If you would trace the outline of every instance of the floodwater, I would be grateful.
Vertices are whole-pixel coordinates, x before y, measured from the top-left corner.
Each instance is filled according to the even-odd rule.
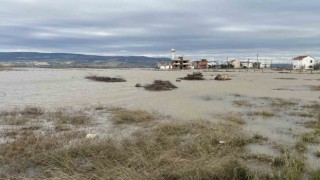
[[[65,107],[80,108],[96,105],[119,107],[125,107],[131,109],[140,109],[157,112],[177,119],[188,120],[196,119],[221,120],[225,114],[232,112],[241,113],[247,121],[243,128],[250,134],[260,134],[268,138],[270,143],[276,142],[293,148],[298,133],[309,131],[300,124],[307,119],[287,116],[287,112],[293,112],[303,105],[315,101],[319,102],[320,91],[312,91],[307,87],[318,85],[320,74],[286,74],[275,72],[226,72],[233,79],[229,81],[216,81],[212,80],[219,72],[202,72],[207,80],[201,81],[186,81],[176,82],[176,79],[185,76],[194,71],[158,71],[135,69],[110,69],[104,70],[100,69],[36,69],[26,68],[13,71],[0,71],[0,106],[2,110],[29,105],[42,107],[48,109]],[[162,92],[152,92],[135,87],[135,83],[146,84],[155,80],[169,80],[179,88],[175,90]],[[264,97],[298,101],[297,106],[289,106],[281,110],[275,109],[262,99]],[[120,77],[125,78],[128,82],[114,83],[96,82],[84,78],[92,74],[101,76]],[[253,118],[246,114],[251,111],[258,111],[263,110],[276,112],[275,116],[270,118],[260,117]],[[272,148],[259,145],[252,145],[247,148],[253,152],[257,151],[272,154],[276,154]],[[233,104],[233,100],[248,100],[253,106],[238,107]],[[309,165],[319,167],[320,161],[310,158]],[[309,152],[310,157],[314,152]],[[312,149],[320,149],[317,146]]]
[[[306,102],[319,99],[319,92],[313,91],[277,91],[273,89],[288,87],[299,87],[309,85],[317,85],[319,81],[307,81],[303,79],[314,79],[319,78],[320,74],[294,74],[235,72],[227,73],[232,77],[232,81],[215,81],[211,80],[201,81],[190,81],[174,82],[177,78],[185,76],[192,71],[161,71],[139,70],[103,70],[81,69],[64,69],[60,70],[54,69],[26,69],[19,71],[6,71],[0,72],[0,108],[5,109],[18,106],[31,105],[39,106],[47,108],[85,106],[99,104],[117,106],[123,106],[129,108],[139,108],[159,112],[176,117],[181,118],[193,119],[198,118],[209,118],[213,115],[229,111],[233,109],[229,102],[225,101],[233,94],[239,94],[248,97],[276,97],[288,99],[293,98],[300,99]],[[163,80],[169,80],[179,87],[176,90],[163,92],[150,92],[143,89],[134,87],[136,83],[146,84],[158,79]],[[107,83],[91,81],[83,77],[91,74],[124,78],[128,81],[124,83]],[[206,79],[213,79],[217,72],[205,72],[204,74]],[[209,96],[217,97],[221,100],[204,101],[202,97]],[[288,80],[274,79],[285,77],[297,78],[297,80]]]

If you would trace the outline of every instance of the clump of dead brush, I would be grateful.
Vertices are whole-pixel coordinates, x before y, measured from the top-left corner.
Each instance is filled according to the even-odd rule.
[[[154,84],[148,84],[144,86],[145,89],[151,91],[166,91],[175,89],[178,88],[169,81],[157,80],[156,80],[152,83]]]
[[[105,82],[126,82],[126,80],[122,78],[118,78],[106,77],[94,75],[91,75],[84,78],[92,80],[96,81]]]

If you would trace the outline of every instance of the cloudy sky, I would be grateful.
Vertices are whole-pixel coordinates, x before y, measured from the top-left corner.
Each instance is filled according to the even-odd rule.
[[[179,54],[188,56],[245,55],[254,55],[258,53],[266,55],[278,55],[311,54],[316,56],[320,54],[320,0],[314,0],[185,0],[43,0],[0,0],[0,51],[29,51],[52,52],[67,52],[106,55],[134,55],[169,56],[169,50],[173,47],[177,49]]]

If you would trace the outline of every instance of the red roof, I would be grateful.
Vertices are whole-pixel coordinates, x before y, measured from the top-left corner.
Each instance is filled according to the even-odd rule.
[[[302,60],[307,57],[309,56],[299,56],[297,57],[296,57],[292,60]]]

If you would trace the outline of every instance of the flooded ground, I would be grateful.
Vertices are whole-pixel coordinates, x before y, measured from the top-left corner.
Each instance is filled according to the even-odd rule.
[[[48,108],[73,106],[85,106],[99,104],[118,106],[123,106],[131,108],[140,108],[159,112],[177,117],[192,119],[197,118],[210,118],[212,114],[221,113],[232,110],[234,107],[230,105],[229,101],[233,99],[233,94],[236,94],[247,97],[268,97],[290,99],[294,98],[306,102],[319,100],[319,92],[315,91],[309,91],[308,88],[300,88],[312,85],[318,85],[319,74],[293,74],[267,73],[228,72],[232,80],[223,82],[210,80],[202,81],[189,81],[175,82],[176,78],[183,77],[191,71],[169,71],[127,70],[100,70],[82,69],[78,70],[30,69],[24,69],[24,71],[14,71],[0,72],[0,108],[8,108],[17,106],[34,105]],[[136,83],[146,84],[158,79],[172,81],[179,89],[166,92],[149,92],[139,88],[134,87]],[[128,81],[124,83],[104,83],[91,81],[83,78],[91,74],[116,77],[118,76],[124,78]],[[206,79],[212,79],[219,73],[211,72],[205,72],[204,74]],[[211,97],[216,98],[212,101],[204,101],[203,97]],[[296,80],[276,79],[285,77],[296,78]],[[281,88],[287,88],[290,87],[290,90],[275,90]],[[291,91],[292,87],[298,89],[297,91]],[[304,79],[316,79],[313,81]]]
[[[183,77],[193,71],[159,71],[131,69],[124,70],[68,69],[63,70],[51,69],[20,69],[16,71],[6,71],[0,72],[0,108],[5,111],[17,107],[22,107],[28,105],[52,109],[64,107],[81,108],[98,105],[118,107],[125,107],[129,109],[141,109],[171,116],[176,119],[187,120],[199,119],[216,121],[225,120],[226,115],[234,114],[244,119],[243,128],[249,135],[258,134],[268,139],[263,143],[250,145],[246,148],[253,153],[261,153],[277,157],[279,153],[275,147],[280,144],[292,149],[298,140],[298,136],[302,133],[312,131],[301,124],[312,119],[312,116],[301,116],[303,112],[307,113],[302,107],[311,103],[320,103],[320,92],[313,90],[310,87],[319,85],[320,74],[293,74],[279,73],[275,71],[263,72],[221,72],[229,75],[233,80],[227,81],[214,81],[213,79],[219,72],[203,72],[205,81],[187,81],[175,82],[178,78]],[[179,88],[175,90],[162,92],[152,92],[135,87],[135,83],[146,84],[155,80],[169,80]],[[83,77],[94,74],[102,76],[119,77],[125,78],[128,82],[116,83],[108,83],[91,81]],[[310,168],[320,168],[320,161],[313,154],[320,149],[319,145],[311,145],[306,154]]]

